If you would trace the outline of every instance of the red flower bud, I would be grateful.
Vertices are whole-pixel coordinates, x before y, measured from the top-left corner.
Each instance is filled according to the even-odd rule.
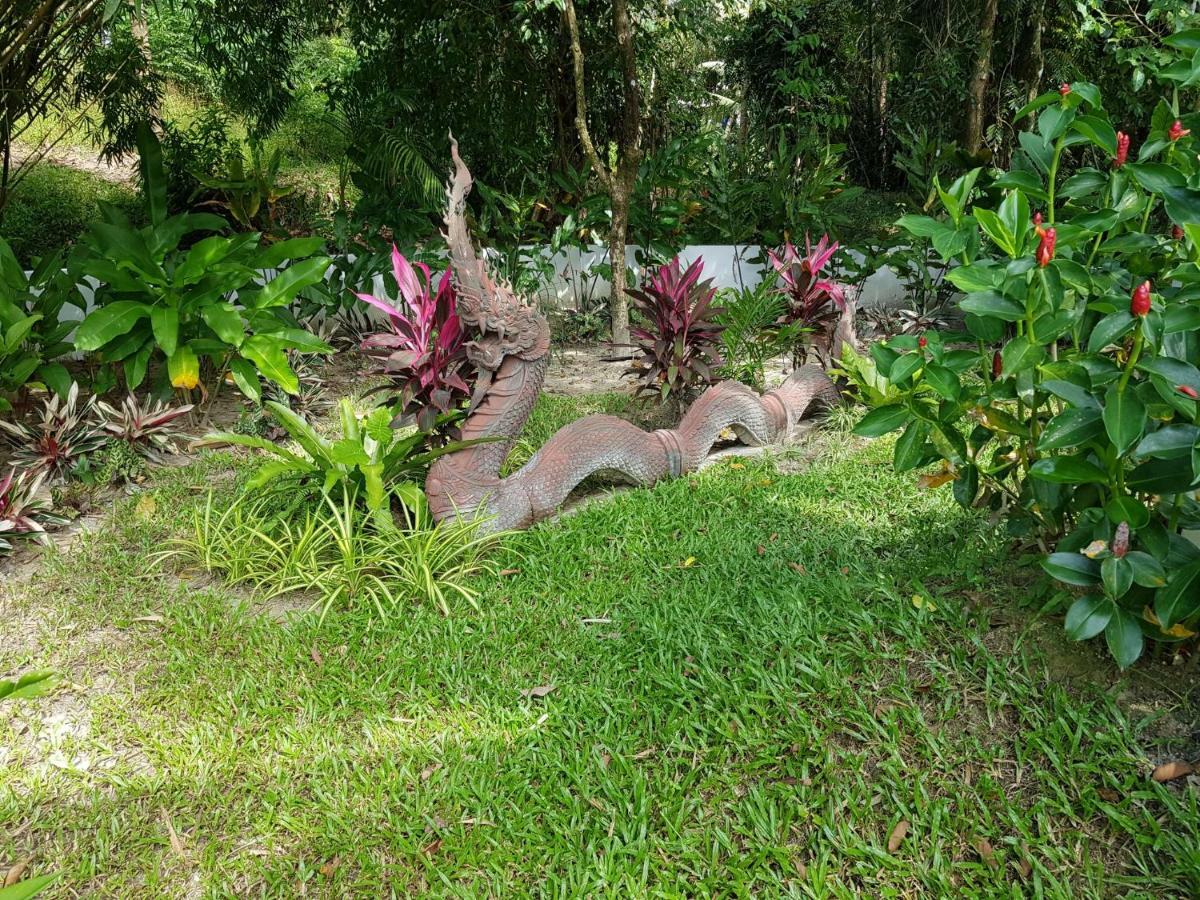
[[[1117,148],[1113,163],[1113,168],[1120,168],[1126,163],[1130,146],[1130,138],[1128,134],[1118,131],[1116,135],[1117,141]]]
[[[1195,389],[1188,385],[1179,384],[1175,389],[1180,393],[1194,400],[1200,398],[1200,394]]]
[[[927,338],[923,335],[921,335],[918,340],[918,347],[923,349],[927,346],[928,342]]]
[[[1151,305],[1150,295],[1152,286],[1150,281],[1145,281],[1134,289],[1131,294],[1130,311],[1131,315],[1138,317],[1143,317],[1150,311]]]
[[[1070,84],[1063,82],[1059,88],[1059,92],[1061,96],[1065,96],[1071,93],[1071,88]]]
[[[1128,553],[1130,538],[1130,531],[1128,523],[1123,521],[1117,527],[1114,536],[1111,549],[1114,556],[1119,559],[1124,557]]]
[[[1177,224],[1172,226],[1172,230],[1171,234],[1173,239],[1177,241],[1183,240],[1185,235],[1184,229]]]
[[[1168,132],[1168,137],[1172,142],[1177,141],[1183,137],[1190,134],[1190,129],[1183,128],[1181,120],[1175,120]]]
[[[1041,211],[1036,211],[1033,215],[1032,220],[1035,226],[1040,226],[1043,221],[1043,217]]]
[[[1054,257],[1055,253],[1056,231],[1052,226],[1042,232],[1039,244],[1036,253],[1036,260],[1039,267],[1046,267]]]
[[[1001,352],[997,351],[993,354],[992,367],[992,376],[994,380],[1002,376],[1003,370],[1003,364]]]

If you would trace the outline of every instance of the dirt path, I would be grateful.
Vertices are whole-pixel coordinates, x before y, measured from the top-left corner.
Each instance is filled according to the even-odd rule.
[[[111,162],[104,161],[93,151],[87,149],[64,146],[54,147],[41,161],[82,171],[114,184],[132,185],[135,181],[136,155],[130,155]],[[25,161],[36,149],[16,143],[12,149],[12,163],[14,167]]]

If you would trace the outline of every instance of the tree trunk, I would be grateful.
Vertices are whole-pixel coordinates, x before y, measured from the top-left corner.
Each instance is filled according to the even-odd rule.
[[[1038,95],[1045,65],[1043,43],[1045,0],[1037,0],[1029,9],[1025,26],[1022,30],[1020,48],[1020,60],[1017,73],[1022,85],[1026,102],[1031,101]],[[1023,124],[1018,122],[1013,125],[1018,128]]]
[[[628,345],[630,339],[624,263],[629,217],[629,207],[641,158],[643,135],[641,88],[638,79],[632,26],[626,0],[613,0],[613,34],[619,51],[622,73],[622,113],[617,139],[618,162],[610,169],[600,157],[588,129],[583,56],[574,0],[566,0],[564,8],[573,57],[576,107],[576,128],[588,160],[609,193],[612,219],[608,243],[612,273],[612,291],[610,302],[613,343]]]
[[[998,0],[982,0],[981,16],[977,41],[977,49],[972,76],[969,84],[968,113],[963,140],[964,148],[968,153],[977,154],[983,146],[983,127],[985,96],[991,67],[993,40],[998,12]]]

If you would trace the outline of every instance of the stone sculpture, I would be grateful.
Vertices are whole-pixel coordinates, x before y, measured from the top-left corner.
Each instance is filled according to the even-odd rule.
[[[582,480],[595,472],[615,473],[644,486],[697,469],[723,431],[730,428],[744,444],[759,446],[787,440],[799,420],[817,402],[830,403],[838,394],[831,380],[817,367],[801,367],[777,388],[761,396],[739,382],[727,381],[708,388],[689,409],[676,428],[646,432],[628,421],[611,415],[589,415],[561,429],[518,471],[502,478],[501,468],[538,398],[549,362],[550,333],[548,323],[535,307],[518,298],[511,288],[490,278],[485,262],[476,253],[466,226],[463,207],[473,179],[452,141],[454,170],[445,222],[453,272],[458,288],[458,312],[464,326],[477,334],[467,346],[468,357],[480,375],[462,431],[463,440],[489,439],[435,460],[426,478],[426,492],[433,517],[439,521],[458,516],[488,515],[487,529],[520,529],[554,513]]]

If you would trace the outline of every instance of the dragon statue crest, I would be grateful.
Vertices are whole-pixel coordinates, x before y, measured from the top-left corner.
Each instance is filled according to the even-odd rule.
[[[431,512],[437,521],[482,513],[489,517],[487,527],[494,530],[521,529],[557,511],[573,489],[589,475],[603,470],[644,486],[697,469],[725,429],[731,429],[741,442],[755,447],[788,440],[798,420],[816,403],[829,403],[837,397],[836,387],[818,367],[800,367],[779,387],[760,396],[744,384],[728,380],[708,388],[687,411],[677,428],[648,432],[617,416],[590,415],[561,428],[520,470],[501,478],[502,466],[538,399],[549,363],[550,335],[548,323],[533,305],[522,301],[510,287],[493,279],[473,246],[465,221],[465,202],[473,180],[452,139],[453,172],[445,221],[451,264],[458,291],[457,312],[465,327],[477,335],[467,346],[468,359],[480,372],[461,438],[478,442],[434,461],[425,484]]]

